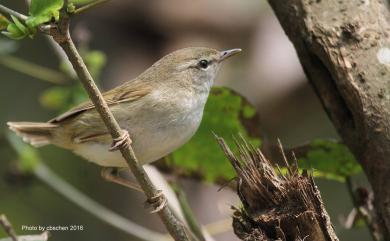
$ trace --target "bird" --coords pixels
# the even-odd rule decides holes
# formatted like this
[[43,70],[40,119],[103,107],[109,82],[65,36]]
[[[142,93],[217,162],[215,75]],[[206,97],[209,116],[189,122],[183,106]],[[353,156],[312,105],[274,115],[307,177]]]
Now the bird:
[[[127,131],[131,137],[134,153],[141,164],[151,163],[169,154],[190,140],[197,130],[201,122],[204,108],[212,86],[223,61],[240,52],[242,49],[233,49],[221,51],[205,47],[189,47],[177,50],[163,57],[137,77],[102,94],[104,98],[121,128]],[[87,101],[46,122],[7,122],[8,127],[28,143],[35,147],[39,147],[51,144],[66,149],[70,150],[91,162],[103,167],[123,168],[128,165],[119,152],[109,151],[112,140],[111,136],[91,101]]]

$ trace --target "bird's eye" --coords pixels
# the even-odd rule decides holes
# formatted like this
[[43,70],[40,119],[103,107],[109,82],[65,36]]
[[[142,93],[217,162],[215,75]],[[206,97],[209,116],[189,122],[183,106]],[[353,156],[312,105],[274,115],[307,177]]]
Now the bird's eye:
[[204,60],[200,60],[199,62],[199,66],[204,69],[205,69],[209,66],[209,62],[208,61],[203,59]]

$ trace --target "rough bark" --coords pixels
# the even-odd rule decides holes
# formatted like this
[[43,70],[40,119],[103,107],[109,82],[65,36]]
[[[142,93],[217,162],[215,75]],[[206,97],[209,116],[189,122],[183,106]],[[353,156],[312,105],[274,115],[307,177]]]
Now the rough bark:
[[247,241],[266,241],[270,240],[293,241],[301,240],[312,241],[339,241],[330,222],[329,217],[324,207],[320,194],[311,175],[306,173],[300,174],[297,166],[289,166],[286,159],[287,174],[276,173],[275,169],[271,164],[263,155],[260,150],[250,146],[243,140],[236,142],[239,150],[239,155],[234,155],[226,144],[222,138],[217,137],[217,140],[236,171],[237,175],[237,192],[243,204],[243,208],[235,210],[233,217],[233,227],[236,235],[241,239]]
[[389,241],[390,225],[390,82],[390,40],[389,36],[390,22],[390,15],[388,2],[381,0],[374,1],[370,0],[268,0],[286,33],[294,45],[302,65],[309,80],[320,99],[325,109],[344,141],[356,156],[362,165],[374,191],[377,213],[382,225],[384,235]]

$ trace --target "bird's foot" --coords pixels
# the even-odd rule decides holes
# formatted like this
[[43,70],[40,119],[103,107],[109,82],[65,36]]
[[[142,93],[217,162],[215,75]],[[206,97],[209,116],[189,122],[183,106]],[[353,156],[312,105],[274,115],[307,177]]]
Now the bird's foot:
[[128,148],[132,143],[132,141],[129,134],[127,130],[122,129],[122,133],[120,137],[113,139],[113,142],[110,148],[109,147],[109,151],[116,151],[122,148]]
[[158,190],[155,196],[149,199],[145,202],[145,206],[148,207],[149,205],[153,207],[153,210],[149,213],[156,213],[162,210],[167,204],[167,200],[165,196],[164,195],[161,190]]
[[119,176],[118,172],[118,168],[112,167],[103,167],[101,171],[101,176],[107,181],[115,183],[129,188],[143,193],[143,191],[140,187],[140,186],[124,178]]

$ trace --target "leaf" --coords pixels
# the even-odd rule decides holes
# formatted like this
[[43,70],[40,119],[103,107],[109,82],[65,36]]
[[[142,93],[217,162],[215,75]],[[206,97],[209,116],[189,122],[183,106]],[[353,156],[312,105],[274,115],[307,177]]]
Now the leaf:
[[76,5],[75,7],[74,3],[70,2],[69,4],[68,2],[67,11],[69,13],[74,13],[75,9],[76,11]]
[[17,28],[22,32],[28,34],[29,31],[28,31],[27,27],[26,27],[15,17],[11,15],[11,17]]
[[48,22],[53,19],[58,22],[59,16],[59,12],[63,5],[63,0],[31,0],[31,2],[29,12],[30,15],[26,22],[27,25],[32,28],[36,27],[41,24]]
[[13,22],[9,22],[7,26],[7,31],[4,31],[1,33],[8,37],[15,40],[19,40],[24,38],[32,34],[28,28],[15,17],[13,16],[11,16]]
[[15,17],[11,15],[13,22],[10,22],[7,27],[7,32],[3,31],[2,33],[6,36],[10,38],[15,40],[19,40],[25,38],[26,36],[30,36],[31,37],[35,34],[36,30],[35,29],[31,29],[26,26]]
[[10,22],[6,17],[1,14],[0,15],[0,31],[5,30]]
[[344,181],[346,177],[358,174],[363,170],[352,154],[346,146],[337,142],[328,140],[314,140],[310,145],[310,149],[307,153],[305,157],[298,160],[300,168],[307,169],[313,168],[315,176],[340,181]]
[[249,142],[255,146],[259,146],[261,142],[259,138],[250,137],[249,134],[242,123],[242,119],[249,119],[253,117],[256,112],[254,108],[244,100],[245,99],[227,88],[218,87],[212,89],[210,96],[206,105],[202,122],[197,132],[191,140],[186,144],[168,157],[168,164],[172,165],[189,173],[193,172],[200,173],[207,182],[212,182],[221,177],[225,179],[229,179],[235,177],[235,172],[218,145],[212,133],[213,132],[227,139],[227,141],[233,143],[232,136],[241,133]]
[[29,35],[28,33],[24,32],[14,23],[10,23],[7,27],[7,31],[2,31],[2,34],[12,39],[16,40],[20,40],[24,38]]

